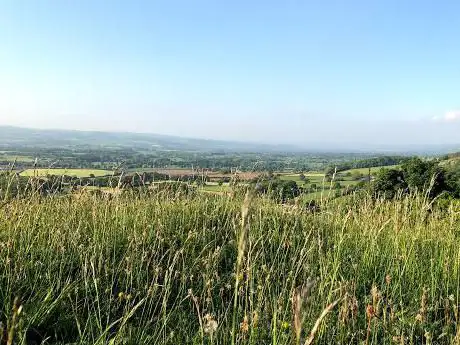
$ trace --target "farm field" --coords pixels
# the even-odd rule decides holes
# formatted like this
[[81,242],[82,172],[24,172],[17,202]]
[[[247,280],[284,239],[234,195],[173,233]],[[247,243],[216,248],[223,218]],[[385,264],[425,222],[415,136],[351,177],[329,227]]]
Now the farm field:
[[[314,174],[303,174],[306,178],[307,185],[315,184],[319,187],[323,187],[323,183],[326,189],[330,188],[331,182],[326,181],[323,174],[316,173]],[[288,180],[294,181],[300,186],[302,186],[306,183],[300,178],[300,174],[284,174],[280,175],[280,180],[290,181]],[[356,184],[358,181],[354,180],[350,177],[340,176],[340,180],[335,180],[344,186]]]
[[0,161],[4,161],[12,163],[16,161],[17,162],[25,162],[29,163],[34,161],[34,158],[33,158],[29,156],[17,155],[13,155],[5,153],[0,153]]
[[[188,169],[173,168],[169,169],[145,168],[143,169],[131,169],[130,172],[156,172],[162,174],[173,176],[194,175],[198,176],[203,174],[211,178],[217,179],[221,178],[234,176],[231,174],[223,174],[219,172],[215,171],[204,171]],[[260,172],[238,172],[238,175],[241,180],[250,180],[260,175]]]
[[[368,174],[368,169],[353,169],[337,173],[335,181],[327,182],[324,178],[324,174],[318,173],[305,173],[304,175],[308,182],[305,184],[300,177],[300,174],[280,174],[280,179],[288,181],[289,180],[295,181],[300,187],[311,186],[312,184],[316,185],[317,190],[313,192],[302,194],[302,200],[318,200],[328,198],[335,195],[335,191],[345,191],[347,188],[355,186],[361,181],[350,176],[346,176],[347,173],[355,174],[360,173],[364,175]],[[394,165],[393,166],[375,167],[371,168],[371,174],[374,174],[384,168],[395,168],[399,166]],[[338,189],[330,189],[335,186],[337,182],[341,187]]]
[[[369,168],[358,168],[356,169],[351,169],[340,172],[341,174],[348,173],[352,173],[368,174],[369,170]],[[371,174],[374,174],[378,172],[382,169],[384,168],[387,169],[396,169],[400,166],[398,165],[387,165],[389,166],[385,166],[373,167],[371,169]]]
[[20,175],[26,177],[40,176],[55,175],[59,175],[57,176],[63,175],[79,177],[89,177],[92,173],[95,177],[110,175],[114,173],[108,170],[88,169],[55,169],[51,168],[49,169],[28,169],[21,172]]
[[[302,182],[301,177],[300,179],[300,174],[287,174],[281,173],[280,175],[280,179],[285,180],[292,180],[298,182]],[[310,180],[318,180],[323,179],[324,175],[323,173],[304,173],[303,175]]]
[[230,189],[229,184],[225,184],[221,185],[221,186],[217,184],[213,184],[208,182],[205,186],[199,188],[199,190],[201,190],[207,192],[212,192],[221,193],[230,191]]

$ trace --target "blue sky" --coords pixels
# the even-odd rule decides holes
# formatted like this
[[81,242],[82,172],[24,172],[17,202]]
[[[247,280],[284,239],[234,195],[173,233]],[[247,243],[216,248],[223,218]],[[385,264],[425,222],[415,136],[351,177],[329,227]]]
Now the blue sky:
[[0,54],[0,125],[16,125],[32,127],[148,132],[196,137],[283,143],[309,144],[323,142],[339,144],[438,144],[460,142],[460,1],[395,0],[375,1],[174,1],[97,1],[5,0],[0,3],[0,32],[2,39]]

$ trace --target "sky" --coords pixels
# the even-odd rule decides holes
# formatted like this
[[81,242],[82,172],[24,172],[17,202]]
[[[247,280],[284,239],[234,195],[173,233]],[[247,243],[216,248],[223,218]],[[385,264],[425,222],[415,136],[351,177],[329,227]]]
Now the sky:
[[460,143],[460,1],[404,0],[293,1],[193,0],[142,1],[68,0],[2,0],[0,7],[0,124],[39,128],[144,132],[203,138],[303,145],[326,143],[337,145],[444,144]]

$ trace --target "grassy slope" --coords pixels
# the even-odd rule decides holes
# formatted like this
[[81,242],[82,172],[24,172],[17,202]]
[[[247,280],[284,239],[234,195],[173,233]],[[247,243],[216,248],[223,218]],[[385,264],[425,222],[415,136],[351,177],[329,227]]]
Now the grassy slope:
[[[110,339],[110,344],[230,344],[232,328],[239,344],[294,344],[291,297],[295,288],[306,283],[310,277],[317,277],[317,282],[302,310],[303,334],[307,334],[324,308],[336,299],[340,301],[325,320],[316,338],[321,344],[350,343],[389,344],[398,337],[420,344],[426,342],[425,333],[441,345],[453,342],[459,322],[454,313],[460,297],[460,215],[458,210],[443,214],[435,210],[427,219],[423,199],[408,199],[392,203],[348,198],[323,206],[322,212],[310,214],[259,199],[245,204],[244,213],[248,212],[248,227],[240,228],[242,199],[199,194],[193,198],[157,196],[104,199],[83,195],[11,202],[1,208],[0,290],[2,314],[11,321],[13,299],[18,296],[23,306],[16,331],[18,344],[29,328],[28,338],[39,333],[50,337],[47,343],[105,344]],[[242,253],[237,299],[234,300],[236,263],[238,250]],[[377,316],[371,320],[369,331],[365,305],[372,305]],[[217,321],[217,328],[212,338],[206,331],[215,326],[213,320]],[[245,240],[237,241],[243,233]]]

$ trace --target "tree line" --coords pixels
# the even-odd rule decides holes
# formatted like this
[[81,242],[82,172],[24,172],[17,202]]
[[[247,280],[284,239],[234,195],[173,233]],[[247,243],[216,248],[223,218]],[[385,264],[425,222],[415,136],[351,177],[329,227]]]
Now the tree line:
[[377,175],[371,186],[371,192],[377,197],[383,197],[387,199],[391,199],[398,195],[416,192],[425,192],[431,199],[441,195],[452,198],[460,198],[460,167],[450,169],[446,169],[439,165],[439,162],[435,160],[423,160],[419,158],[412,158],[403,163],[399,169],[382,169]]

